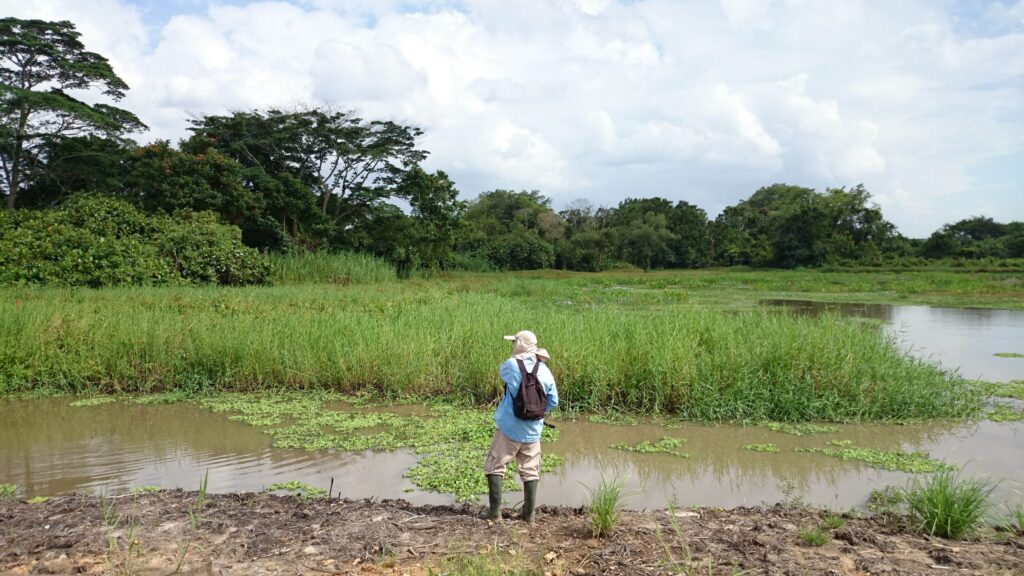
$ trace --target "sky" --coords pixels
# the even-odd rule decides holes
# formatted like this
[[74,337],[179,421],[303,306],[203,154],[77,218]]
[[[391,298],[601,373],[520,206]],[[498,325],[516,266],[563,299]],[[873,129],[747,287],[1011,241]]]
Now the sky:
[[188,119],[200,115],[313,104],[356,110],[365,117],[415,124],[426,131],[420,145],[431,153],[424,167],[449,173],[465,199],[492,189],[539,190],[559,209],[582,197],[599,206],[616,206],[622,199],[657,196],[698,205],[712,217],[766,185],[781,182],[818,189],[863,184],[901,233],[923,238],[942,225],[972,216],[1024,221],[1024,0],[996,2],[925,0],[693,0],[290,0],[286,1],[198,0],[0,0],[0,15],[75,22],[87,48],[106,56],[131,89],[120,105],[137,114],[151,129],[135,137],[141,141],[184,138]]

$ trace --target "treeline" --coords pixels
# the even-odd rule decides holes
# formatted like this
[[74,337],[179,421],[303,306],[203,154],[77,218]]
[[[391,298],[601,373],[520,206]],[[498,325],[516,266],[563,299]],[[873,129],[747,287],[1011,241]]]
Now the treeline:
[[[64,270],[75,269],[74,279],[86,274],[75,262],[91,262],[128,282],[165,277],[166,262],[128,273],[125,262],[168,260],[179,281],[262,282],[259,269],[248,265],[257,252],[351,251],[382,256],[404,271],[425,268],[488,270],[548,268],[595,271],[626,265],[647,269],[742,265],[785,268],[851,264],[872,265],[915,259],[1024,257],[1024,225],[977,217],[945,226],[926,240],[904,239],[884,217],[863,186],[817,190],[784,184],[766,186],[711,220],[699,206],[657,198],[629,198],[612,207],[598,207],[582,199],[557,212],[549,199],[536,191],[494,190],[464,202],[445,171],[428,172],[420,166],[429,153],[420,146],[421,129],[396,121],[364,118],[352,111],[321,107],[241,111],[193,118],[188,127],[190,136],[179,142],[157,141],[142,146],[125,136],[145,127],[132,113],[105,103],[89,104],[72,97],[73,91],[90,89],[118,102],[128,88],[102,56],[85,50],[72,23],[5,18],[0,20],[0,155],[3,193],[9,213],[0,223],[0,251],[11,252],[1,261],[7,281],[59,282]],[[168,253],[165,231],[192,222],[190,233],[213,239],[203,273],[196,273]],[[114,213],[130,224],[112,227],[71,216],[71,207],[86,206],[95,214]],[[246,270],[239,273],[213,253],[237,253]],[[128,209],[153,220],[143,226]],[[105,283],[95,277],[74,283]],[[117,263],[104,261],[120,253]],[[61,251],[74,249],[74,259]]]

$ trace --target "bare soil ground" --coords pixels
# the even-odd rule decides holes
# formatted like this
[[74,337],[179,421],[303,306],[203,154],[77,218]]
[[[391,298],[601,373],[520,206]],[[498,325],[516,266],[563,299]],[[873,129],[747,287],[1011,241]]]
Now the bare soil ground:
[[196,492],[166,491],[105,498],[79,495],[54,498],[38,504],[0,499],[0,574],[169,574],[175,572],[198,575],[327,574],[425,575],[454,556],[486,555],[488,563],[527,567],[551,575],[589,574],[650,575],[681,574],[1024,574],[1024,536],[1003,533],[999,541],[949,541],[912,534],[894,517],[845,518],[845,526],[828,531],[828,543],[816,548],[801,543],[799,532],[821,525],[825,511],[781,506],[726,510],[624,511],[612,536],[592,538],[588,516],[581,509],[541,507],[532,526],[510,518],[496,524],[478,520],[476,506],[415,506],[400,500],[304,499],[260,493],[210,495],[191,521],[198,497]]

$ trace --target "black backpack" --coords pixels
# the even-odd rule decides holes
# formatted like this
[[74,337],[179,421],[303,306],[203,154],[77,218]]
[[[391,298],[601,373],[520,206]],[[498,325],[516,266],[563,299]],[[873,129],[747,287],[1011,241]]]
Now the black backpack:
[[539,420],[543,418],[547,407],[547,395],[537,376],[541,362],[537,359],[532,373],[528,372],[522,360],[517,359],[522,378],[517,394],[513,399],[513,412],[517,418],[525,420]]

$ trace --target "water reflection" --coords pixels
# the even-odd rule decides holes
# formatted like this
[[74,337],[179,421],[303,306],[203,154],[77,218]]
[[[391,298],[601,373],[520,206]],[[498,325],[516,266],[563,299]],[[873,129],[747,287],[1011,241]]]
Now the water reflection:
[[[622,478],[631,494],[628,505],[638,508],[661,508],[667,504],[732,506],[781,500],[781,484],[791,482],[797,495],[814,504],[845,507],[861,504],[872,488],[907,482],[906,474],[882,471],[820,455],[794,452],[793,448],[820,447],[830,439],[852,440],[855,445],[888,450],[921,450],[964,467],[971,473],[987,474],[1002,480],[997,497],[1022,502],[1020,481],[1024,475],[1024,423],[932,423],[910,426],[882,425],[841,425],[838,433],[799,438],[758,427],[686,425],[674,431],[651,425],[622,427],[584,422],[561,422],[562,437],[544,449],[565,459],[563,467],[545,476],[539,499],[546,504],[581,505],[587,497],[582,485],[594,486],[603,478]],[[148,485],[193,489],[208,469],[211,491],[259,490],[277,481],[298,480],[326,488],[334,477],[335,492],[350,497],[407,498],[416,503],[448,503],[451,496],[415,491],[402,474],[417,461],[409,452],[378,453],[308,452],[270,448],[270,439],[259,430],[191,405],[135,406],[121,403],[72,409],[66,399],[22,401],[0,401],[0,481],[23,485],[31,496]],[[609,448],[613,444],[654,440],[666,435],[686,439],[683,449],[691,454],[689,460],[662,454],[637,454]],[[783,452],[771,454],[743,450],[744,444],[775,443]],[[419,412],[419,407],[402,407],[403,412]],[[509,495],[512,504],[519,495]]]
[[964,377],[995,382],[1005,382],[1024,378],[1024,359],[994,357],[995,353],[1006,352],[1024,353],[1024,311],[971,308],[943,308],[926,306],[832,303],[786,300],[763,300],[763,304],[770,306],[781,306],[800,314],[815,315],[830,312],[852,317],[880,320],[886,323],[886,330],[894,336],[903,349],[917,356],[939,364],[947,369],[956,370]]

